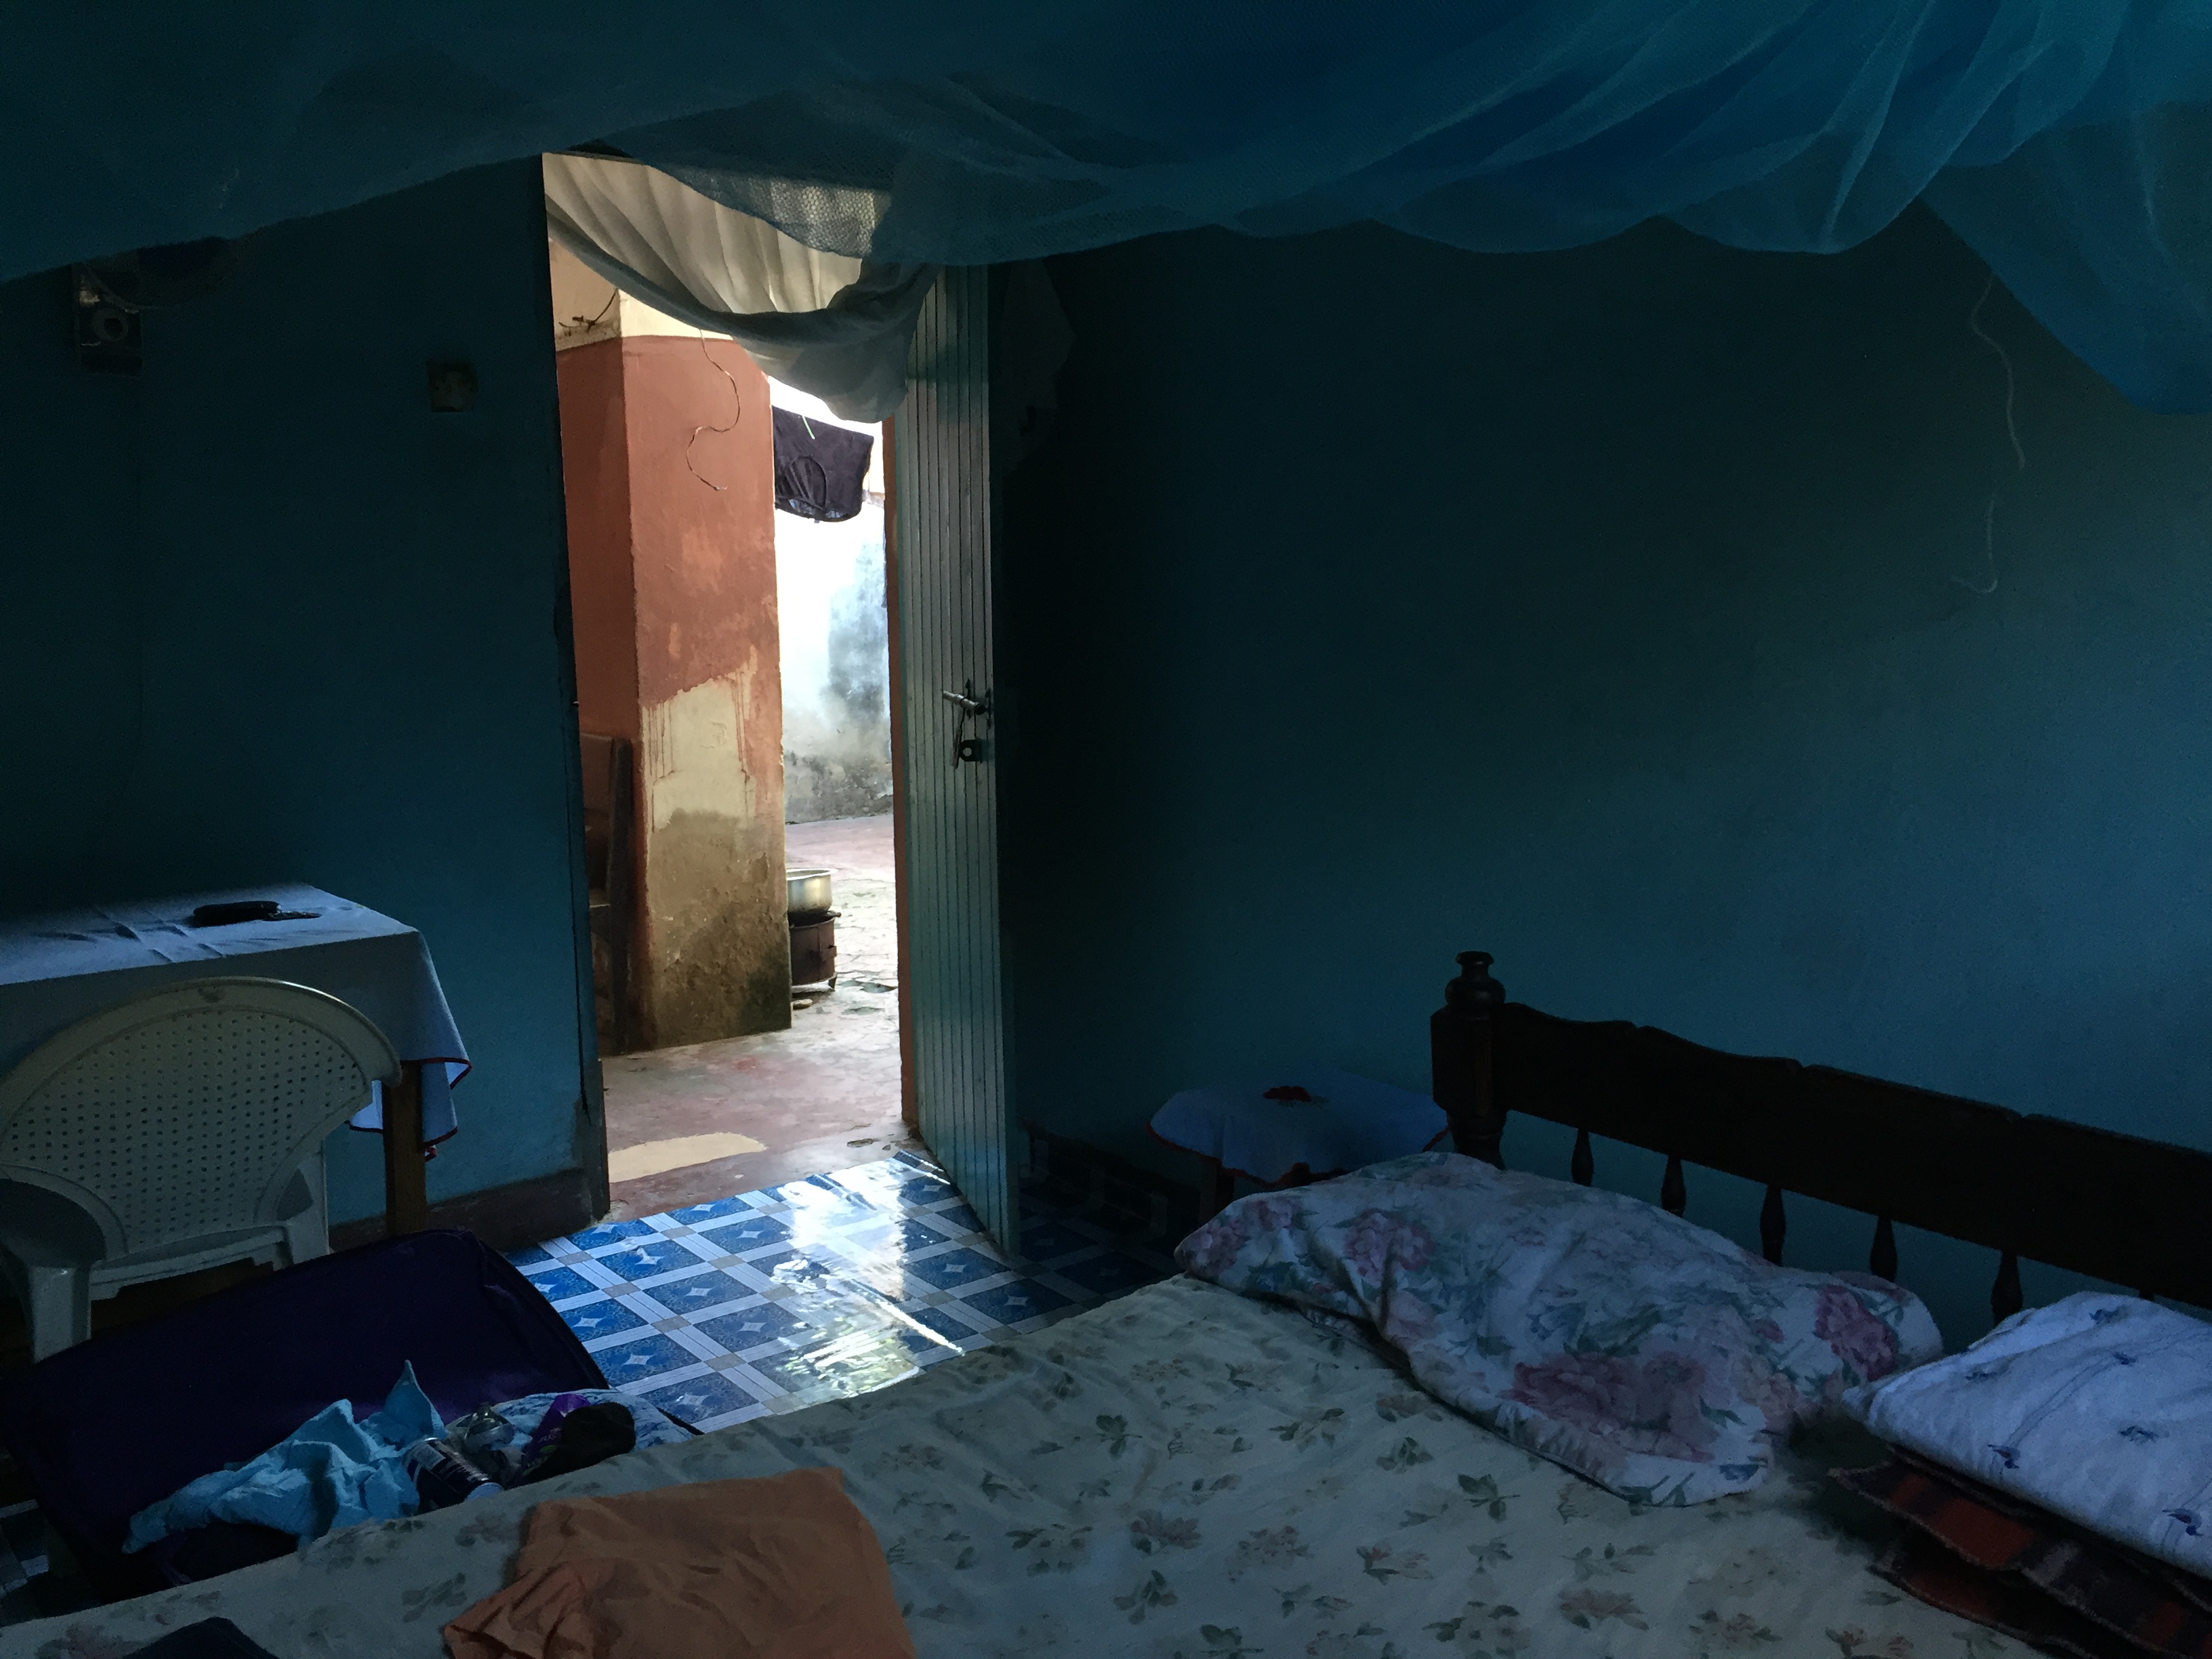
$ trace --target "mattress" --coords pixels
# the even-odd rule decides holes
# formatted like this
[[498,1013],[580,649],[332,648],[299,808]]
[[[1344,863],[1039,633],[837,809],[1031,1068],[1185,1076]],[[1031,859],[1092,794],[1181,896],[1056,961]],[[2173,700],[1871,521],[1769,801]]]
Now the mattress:
[[1385,1358],[1286,1309],[1178,1278],[873,1394],[740,1425],[455,1510],[337,1533],[286,1560],[85,1613],[0,1630],[0,1659],[112,1659],[179,1623],[222,1614],[283,1659],[440,1655],[442,1622],[501,1585],[528,1508],[544,1495],[609,1492],[833,1463],[879,1535],[919,1653],[927,1659],[1097,1654],[1162,1659],[1391,1659],[1768,1653],[1978,1659],[2014,1644],[1904,1597],[1865,1570],[1894,1524],[1825,1480],[1828,1468],[1877,1455],[1855,1429],[1798,1445],[1761,1490],[1684,1509],[1640,1509],[1498,1439],[1425,1396]]

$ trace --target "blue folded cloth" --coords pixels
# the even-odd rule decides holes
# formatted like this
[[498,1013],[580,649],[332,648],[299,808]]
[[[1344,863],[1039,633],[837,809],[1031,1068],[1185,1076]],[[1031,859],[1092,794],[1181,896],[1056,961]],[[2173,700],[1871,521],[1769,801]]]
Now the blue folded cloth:
[[135,1553],[167,1536],[223,1521],[253,1523],[292,1534],[302,1546],[338,1528],[411,1515],[420,1507],[416,1486],[402,1459],[408,1447],[443,1433],[442,1421],[407,1364],[379,1412],[356,1423],[349,1401],[339,1400],[321,1411],[283,1441],[242,1465],[203,1476],[132,1517],[124,1550]]

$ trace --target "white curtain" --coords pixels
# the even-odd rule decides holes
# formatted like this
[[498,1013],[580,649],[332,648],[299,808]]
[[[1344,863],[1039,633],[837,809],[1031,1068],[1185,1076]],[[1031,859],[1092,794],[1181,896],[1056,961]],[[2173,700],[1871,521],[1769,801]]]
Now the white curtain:
[[872,422],[887,419],[903,397],[907,356],[920,306],[938,273],[934,266],[880,264],[807,247],[759,218],[727,208],[654,168],[620,158],[553,153],[543,160],[549,229],[581,261],[626,293],[680,320],[734,337],[770,377],[823,398],[842,418]]

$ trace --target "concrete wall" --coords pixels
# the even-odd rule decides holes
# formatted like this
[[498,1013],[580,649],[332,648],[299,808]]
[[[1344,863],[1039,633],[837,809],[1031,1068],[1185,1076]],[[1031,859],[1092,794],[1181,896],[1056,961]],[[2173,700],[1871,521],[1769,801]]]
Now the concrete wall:
[[[787,1027],[790,1024],[781,706],[775,576],[772,428],[766,380],[734,343],[652,337],[623,340],[630,453],[643,744],[639,753],[646,834],[645,901],[653,933],[646,1028],[659,1046]],[[697,430],[702,422],[732,422],[732,431]]]
[[770,408],[767,380],[734,343],[661,330],[629,333],[619,306],[588,330],[574,322],[601,310],[574,259],[556,250],[553,263],[576,628],[580,719],[586,730],[629,738],[637,745],[641,928],[633,947],[632,985],[640,1043],[658,1048],[788,1026],[790,1013],[782,837],[784,813]]
[[[2212,1146],[2212,421],[2132,410],[1997,292],[1983,319],[2017,366],[2021,474],[2005,434],[2003,367],[1966,323],[1987,273],[1929,216],[1916,213],[1869,246],[1832,258],[1731,252],[1660,226],[1571,254],[1478,258],[1367,228],[1274,242],[1206,234],[1157,239],[1052,262],[1076,341],[1051,436],[1007,483],[1003,640],[1006,954],[1018,1104],[1033,1121],[1189,1178],[1142,1125],[1175,1088],[1309,1057],[1425,1087],[1425,1024],[1457,949],[1489,948],[1514,996],[1572,1018],[1633,1018],[1724,1048],[1789,1054],[2008,1104]],[[1903,1239],[1904,1267],[1958,1339],[1979,1334],[1993,1261],[1937,1240]],[[1795,1206],[1792,1258],[1863,1264],[1867,1222]],[[1691,1214],[1753,1240],[1758,1194],[1692,1173]],[[1653,1161],[1601,1147],[1600,1179],[1654,1194]],[[1565,1146],[1522,1123],[1508,1156],[1559,1173]],[[1994,592],[1983,539],[1993,484]]]
[[862,510],[853,519],[828,524],[780,511],[775,518],[783,708],[787,820],[793,823],[888,814],[891,810],[888,632],[884,589],[884,447],[880,426],[839,420],[819,399],[772,381],[771,394],[778,406],[875,437]]
[[[477,1066],[457,1096],[464,1127],[428,1170],[433,1200],[542,1179],[580,1195],[579,1138],[596,1133],[584,1118],[574,880],[574,730],[565,660],[560,482],[540,192],[535,162],[481,169],[352,210],[264,231],[220,291],[144,320],[145,370],[136,379],[86,374],[69,347],[68,283],[58,271],[0,286],[0,762],[9,780],[0,818],[0,900],[9,909],[301,878],[402,918],[423,931]],[[331,1139],[333,1212],[341,1220],[381,1210],[380,1143],[343,1130]],[[480,386],[474,412],[432,414],[424,365],[467,360]]]

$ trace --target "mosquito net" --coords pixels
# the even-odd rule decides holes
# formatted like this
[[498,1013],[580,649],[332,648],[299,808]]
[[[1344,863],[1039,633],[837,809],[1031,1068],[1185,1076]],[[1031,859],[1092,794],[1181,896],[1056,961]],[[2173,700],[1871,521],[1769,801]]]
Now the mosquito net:
[[2058,337],[2140,403],[2166,410],[2212,410],[2212,0],[957,0],[921,7],[867,0],[635,5],[243,1],[220,7],[42,7],[15,18],[0,82],[13,165],[0,185],[0,273],[149,245],[228,234],[356,201],[474,164],[600,141],[818,250],[885,266],[1013,260],[1200,224],[1273,235],[1370,218],[1473,250],[1550,249],[1598,240],[1655,216],[1741,247],[1824,252],[1863,240],[1923,197]]

